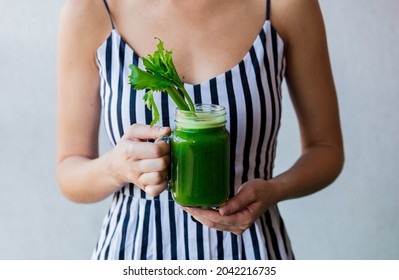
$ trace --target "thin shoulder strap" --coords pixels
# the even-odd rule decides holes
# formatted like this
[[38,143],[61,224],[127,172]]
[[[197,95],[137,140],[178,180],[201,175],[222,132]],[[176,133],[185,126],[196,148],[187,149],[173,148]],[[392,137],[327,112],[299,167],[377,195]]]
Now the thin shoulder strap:
[[112,18],[110,10],[108,5],[107,0],[103,0],[109,16],[112,27],[112,29],[115,29],[114,23]]
[[266,10],[267,8],[266,13],[266,20],[270,20],[270,4],[271,0],[267,0]]

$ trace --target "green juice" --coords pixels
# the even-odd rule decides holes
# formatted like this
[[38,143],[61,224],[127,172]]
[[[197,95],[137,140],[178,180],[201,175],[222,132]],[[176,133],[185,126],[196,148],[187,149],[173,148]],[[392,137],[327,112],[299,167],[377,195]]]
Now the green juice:
[[184,206],[206,208],[219,206],[228,198],[229,192],[229,135],[225,127],[225,112],[223,107],[212,105],[196,105],[198,110],[203,110],[192,113],[185,112],[179,116],[176,116],[176,128],[172,135],[170,142],[171,146],[171,174],[170,189],[176,202]]

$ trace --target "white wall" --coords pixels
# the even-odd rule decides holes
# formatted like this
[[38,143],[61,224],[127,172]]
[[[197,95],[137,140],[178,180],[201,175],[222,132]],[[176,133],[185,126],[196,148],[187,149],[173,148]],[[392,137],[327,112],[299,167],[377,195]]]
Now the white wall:
[[[325,18],[335,79],[339,97],[346,152],[346,164],[343,173],[333,185],[321,192],[302,199],[283,202],[280,207],[298,259],[399,259],[399,190],[396,175],[399,170],[399,155],[396,146],[399,142],[398,108],[399,96],[399,82],[397,77],[399,70],[399,22],[396,18],[399,11],[399,2],[394,0],[373,1],[369,0],[320,0]],[[54,175],[55,142],[56,66],[55,58],[57,29],[59,13],[63,0],[24,0],[12,1],[0,0],[0,228],[0,259],[86,259],[90,257],[109,201],[91,205],[80,205],[68,201],[59,194]],[[283,120],[279,142],[276,173],[289,166],[299,153],[296,123],[288,96],[285,90]],[[108,148],[103,137],[102,150]]]

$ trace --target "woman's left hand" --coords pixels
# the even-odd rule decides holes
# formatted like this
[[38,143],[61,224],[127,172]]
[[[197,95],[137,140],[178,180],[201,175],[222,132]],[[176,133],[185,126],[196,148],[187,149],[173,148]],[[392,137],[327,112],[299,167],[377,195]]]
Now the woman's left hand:
[[254,221],[258,218],[270,207],[277,203],[276,196],[275,187],[271,182],[260,179],[256,179],[247,182],[242,185],[235,196],[227,201],[217,209],[206,209],[182,207],[186,212],[193,216],[197,221],[210,228],[222,231],[229,231],[237,235],[241,234],[254,223]]

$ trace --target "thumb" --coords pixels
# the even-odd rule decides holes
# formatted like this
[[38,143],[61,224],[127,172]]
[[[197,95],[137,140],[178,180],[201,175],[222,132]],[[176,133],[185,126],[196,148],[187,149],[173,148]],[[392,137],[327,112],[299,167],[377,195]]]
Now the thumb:
[[254,200],[244,192],[238,192],[235,196],[227,201],[221,206],[218,208],[219,212],[222,216],[226,216],[231,215],[243,209],[248,205],[252,203]]
[[231,215],[243,210],[243,209],[247,208],[249,204],[255,203],[258,198],[258,196],[248,184],[243,184],[237,191],[236,195],[228,200],[218,208],[220,215],[225,216]]
[[150,125],[138,124],[133,124],[126,132],[124,136],[123,137],[128,139],[131,140],[149,140],[153,139],[154,140],[163,136],[170,134],[171,130],[169,127],[149,126]]

